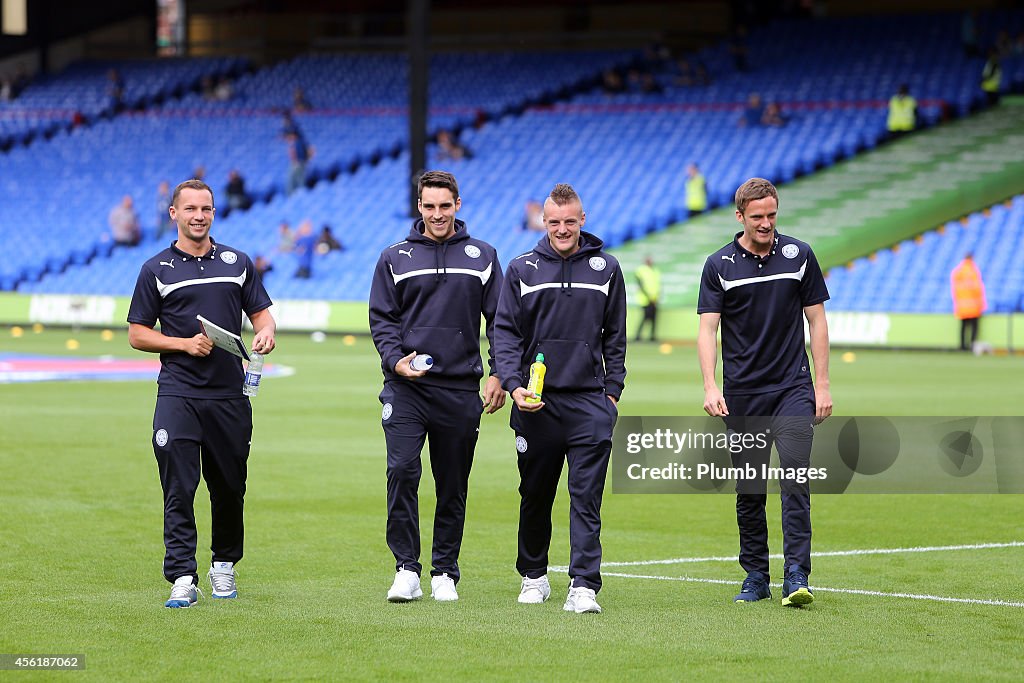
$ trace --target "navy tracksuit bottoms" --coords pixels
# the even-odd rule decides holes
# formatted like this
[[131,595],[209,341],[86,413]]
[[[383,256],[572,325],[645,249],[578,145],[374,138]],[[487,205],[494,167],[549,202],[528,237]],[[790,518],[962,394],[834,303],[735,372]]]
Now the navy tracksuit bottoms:
[[[733,463],[737,468],[750,463],[760,471],[763,464],[768,464],[773,442],[779,452],[779,465],[783,468],[809,467],[813,436],[812,420],[815,413],[815,398],[812,384],[804,384],[779,391],[754,394],[724,394],[731,415],[725,419],[729,430],[749,433],[768,432],[768,448],[752,449],[733,454]],[[794,570],[809,574],[811,569],[810,483],[801,484],[791,481],[781,482],[784,570],[786,574]],[[767,495],[763,492],[751,492],[740,482],[737,493],[736,510],[740,541],[739,565],[747,572],[756,571],[769,575],[768,531],[765,510]],[[767,489],[762,480],[757,487],[762,491]]]
[[602,551],[600,539],[601,521],[600,511],[611,449],[612,434],[618,410],[602,391],[582,393],[544,392],[545,407],[534,413],[521,412],[513,405],[510,425],[515,432],[521,483],[519,489],[521,497],[517,569],[523,577],[538,578],[546,574],[552,530],[552,509],[564,461],[568,463],[568,486],[570,498],[570,554],[569,575],[572,586],[583,586],[599,592],[602,584],[600,570]]
[[211,543],[212,561],[238,562],[242,558],[244,534],[243,507],[252,429],[251,405],[248,398],[221,399],[201,399],[158,395],[153,422],[153,447],[159,470],[164,500],[164,541],[165,545],[164,576],[170,583],[183,576],[192,575],[197,584],[197,532],[193,501],[202,475],[210,493],[212,526]]
[[464,531],[468,485],[483,407],[479,393],[474,390],[456,390],[420,384],[412,381],[388,381],[379,396],[383,405],[382,420],[387,449],[387,501],[388,513],[386,539],[396,561],[396,570],[406,569],[421,574],[418,488],[422,472],[421,453],[425,440],[429,439],[429,456],[435,486],[436,502],[433,531],[432,576],[446,574],[457,583],[460,577],[458,562]]

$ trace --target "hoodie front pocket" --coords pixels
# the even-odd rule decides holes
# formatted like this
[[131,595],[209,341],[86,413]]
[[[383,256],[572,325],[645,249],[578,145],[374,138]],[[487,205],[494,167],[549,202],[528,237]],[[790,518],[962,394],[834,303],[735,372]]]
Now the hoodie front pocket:
[[[600,388],[602,384],[599,378],[599,368],[594,351],[588,343],[579,340],[547,339],[537,343],[531,351],[528,360],[531,364],[539,353],[543,353],[545,357],[546,372],[544,385],[546,389],[561,390],[583,390]],[[529,372],[528,366],[526,375],[528,378]]]
[[405,335],[402,348],[405,355],[414,351],[420,354],[428,354],[432,356],[434,363],[430,373],[443,373],[450,376],[460,376],[472,374],[473,366],[466,336],[459,328],[433,327],[421,327],[410,329]]

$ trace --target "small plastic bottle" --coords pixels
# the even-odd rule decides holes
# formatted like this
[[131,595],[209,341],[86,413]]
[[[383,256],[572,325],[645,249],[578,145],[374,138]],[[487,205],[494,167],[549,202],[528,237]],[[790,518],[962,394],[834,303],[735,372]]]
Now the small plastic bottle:
[[252,351],[250,354],[250,360],[246,370],[242,389],[244,396],[255,396],[258,392],[263,369],[264,359],[263,355]]
[[417,354],[410,363],[410,367],[414,370],[419,371],[428,371],[432,368],[433,362],[432,356],[428,354]]
[[541,402],[545,375],[546,371],[545,358],[543,353],[537,353],[535,362],[530,366],[530,374],[527,391],[535,394],[535,398],[527,397],[523,400],[528,403],[537,403]]

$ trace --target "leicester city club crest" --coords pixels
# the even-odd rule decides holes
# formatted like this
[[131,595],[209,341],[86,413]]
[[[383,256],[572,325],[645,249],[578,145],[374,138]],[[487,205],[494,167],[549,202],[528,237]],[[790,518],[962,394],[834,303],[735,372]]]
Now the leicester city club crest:
[[589,264],[592,269],[596,271],[603,271],[606,267],[607,264],[605,258],[597,256],[589,259]]
[[392,404],[388,403],[384,403],[382,411],[382,421],[386,421],[390,418],[393,412]]
[[788,259],[793,259],[797,257],[799,253],[799,247],[794,244],[786,244],[782,250],[782,254]]
[[220,257],[223,262],[230,265],[234,264],[237,260],[237,254],[231,251],[228,251],[220,253]]
[[477,246],[473,245],[466,245],[464,250],[467,256],[471,258],[479,258],[481,254],[480,250]]

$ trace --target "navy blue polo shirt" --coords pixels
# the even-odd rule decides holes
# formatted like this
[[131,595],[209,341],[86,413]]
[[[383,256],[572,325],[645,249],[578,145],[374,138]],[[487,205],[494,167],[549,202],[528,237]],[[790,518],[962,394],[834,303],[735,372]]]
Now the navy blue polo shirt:
[[809,244],[776,232],[775,243],[768,256],[758,256],[741,247],[738,240],[742,232],[736,234],[733,241],[707,258],[702,275],[697,313],[721,313],[724,392],[735,394],[753,394],[780,390],[812,381],[804,340],[803,308],[824,302],[830,298],[823,275]]
[[[159,321],[162,334],[171,337],[190,338],[201,332],[197,314],[230,331],[240,335],[243,312],[250,316],[271,306],[272,302],[247,255],[228,246],[214,243],[208,253],[200,257],[189,255],[172,245],[146,261],[140,271],[129,309],[128,322],[153,327]],[[243,378],[241,359],[216,346],[208,357],[195,357],[183,352],[161,353],[158,396],[178,396],[200,398],[240,398]]]

